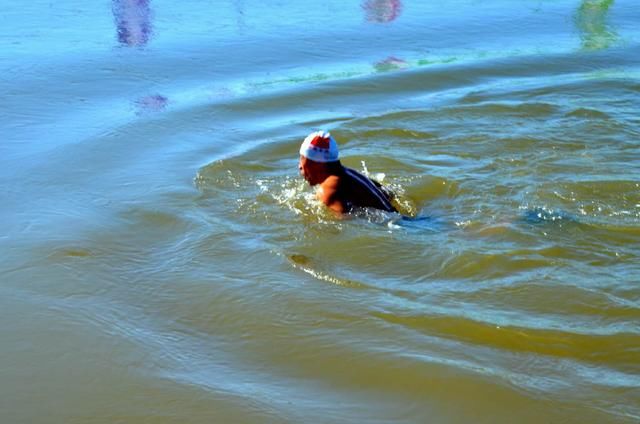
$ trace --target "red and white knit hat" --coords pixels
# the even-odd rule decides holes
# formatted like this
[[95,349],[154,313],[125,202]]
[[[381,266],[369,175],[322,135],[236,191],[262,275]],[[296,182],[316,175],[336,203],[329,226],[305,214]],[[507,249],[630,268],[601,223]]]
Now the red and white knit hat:
[[308,135],[303,142],[300,148],[300,154],[308,159],[317,162],[330,162],[337,161],[339,157],[338,147],[336,141],[331,136],[329,132],[321,131],[317,131]]

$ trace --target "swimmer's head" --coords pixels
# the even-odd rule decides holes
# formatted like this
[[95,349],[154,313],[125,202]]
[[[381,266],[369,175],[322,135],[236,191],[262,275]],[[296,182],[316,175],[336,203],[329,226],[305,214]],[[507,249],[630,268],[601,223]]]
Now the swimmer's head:
[[317,131],[306,137],[300,148],[300,156],[299,167],[300,173],[310,185],[314,186],[323,182],[329,174],[331,169],[339,165],[339,157],[337,143],[328,132],[321,131]]
[[321,131],[317,131],[308,135],[303,142],[300,148],[300,155],[315,162],[334,162],[339,160],[339,155],[337,143],[331,136],[329,132]]

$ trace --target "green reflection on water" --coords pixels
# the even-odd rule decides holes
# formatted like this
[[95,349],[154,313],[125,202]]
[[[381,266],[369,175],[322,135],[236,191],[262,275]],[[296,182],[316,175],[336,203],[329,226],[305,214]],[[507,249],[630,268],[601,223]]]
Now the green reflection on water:
[[615,0],[584,0],[578,10],[575,17],[575,22],[580,32],[581,42],[582,49],[590,51],[606,49],[616,43],[619,37],[607,20],[607,15],[610,8]]

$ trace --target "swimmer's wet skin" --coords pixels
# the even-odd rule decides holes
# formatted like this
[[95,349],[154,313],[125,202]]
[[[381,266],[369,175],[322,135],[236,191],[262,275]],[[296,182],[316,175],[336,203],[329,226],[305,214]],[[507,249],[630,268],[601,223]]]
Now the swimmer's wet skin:
[[328,132],[316,131],[306,137],[300,148],[300,154],[299,169],[301,174],[311,186],[319,186],[317,193],[318,199],[335,212],[342,213],[348,213],[355,208],[374,208],[389,212],[398,212],[392,204],[392,193],[379,183],[352,169],[343,166],[340,161],[337,143]]

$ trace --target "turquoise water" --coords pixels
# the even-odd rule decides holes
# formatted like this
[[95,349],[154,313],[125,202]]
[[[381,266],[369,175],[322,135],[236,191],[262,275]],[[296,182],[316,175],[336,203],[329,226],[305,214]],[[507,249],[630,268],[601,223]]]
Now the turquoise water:
[[[628,423],[640,421],[640,117],[639,6],[632,0],[534,1],[413,1],[388,0],[305,2],[115,0],[88,5],[83,2],[6,2],[0,36],[0,135],[0,419],[6,423],[363,422],[505,422]],[[298,145],[311,130],[329,129],[340,144],[343,163],[376,177],[395,190],[401,211],[411,219],[373,212],[340,220],[325,210],[296,172]]]

